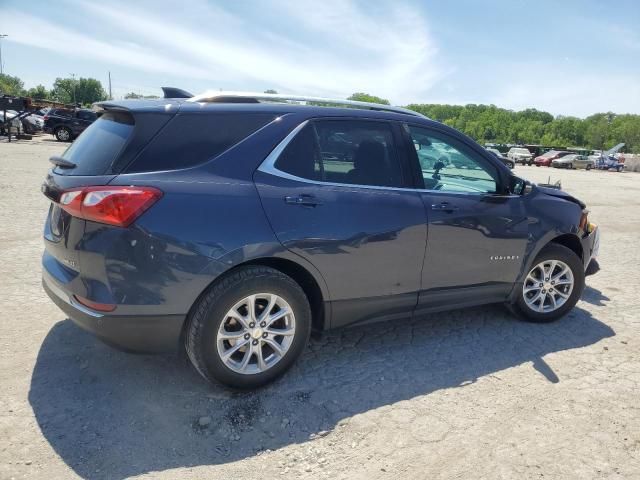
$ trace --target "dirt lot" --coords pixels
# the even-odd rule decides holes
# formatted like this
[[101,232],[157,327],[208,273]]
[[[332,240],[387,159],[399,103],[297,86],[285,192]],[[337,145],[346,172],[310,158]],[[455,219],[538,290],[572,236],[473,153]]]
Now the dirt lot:
[[238,394],[204,384],[181,357],[129,355],[110,349],[71,324],[45,296],[40,285],[41,230],[48,203],[38,189],[48,166],[47,158],[65,147],[46,138],[30,143],[0,144],[0,468],[0,478],[93,478],[116,479],[135,476],[151,478],[410,478],[553,478],[640,478],[640,247],[640,174],[572,171],[517,166],[516,173],[533,180],[561,179],[565,189],[586,201],[602,231],[601,272],[590,279],[582,299],[571,315],[554,324],[538,325],[517,322],[499,306],[458,311],[425,318],[342,330],[313,341],[293,371],[275,384],[256,393]]

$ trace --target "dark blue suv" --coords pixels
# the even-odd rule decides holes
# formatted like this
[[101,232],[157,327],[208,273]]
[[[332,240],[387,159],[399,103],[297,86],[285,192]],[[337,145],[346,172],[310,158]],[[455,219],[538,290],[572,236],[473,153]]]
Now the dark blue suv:
[[561,317],[576,304],[584,288],[585,273],[597,270],[598,229],[588,220],[584,204],[562,191],[533,185],[517,177],[490,153],[460,132],[405,109],[357,102],[310,101],[303,105],[286,102],[293,97],[212,93],[186,100],[123,101],[98,103],[102,115],[59,157],[54,157],[42,191],[52,202],[44,230],[43,285],[51,299],[76,323],[112,345],[131,351],[160,351],[184,346],[195,367],[206,379],[241,388],[258,387],[283,373],[303,351],[311,331],[490,303],[503,303],[524,319],[543,323]]

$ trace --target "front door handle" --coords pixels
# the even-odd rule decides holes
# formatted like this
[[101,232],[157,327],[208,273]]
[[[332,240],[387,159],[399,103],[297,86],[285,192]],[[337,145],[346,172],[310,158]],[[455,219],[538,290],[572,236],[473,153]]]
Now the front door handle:
[[455,211],[458,210],[458,207],[447,202],[441,202],[443,203],[436,204],[432,204],[431,209],[434,210],[438,211],[442,211],[450,213]]
[[301,194],[302,195],[290,196],[285,196],[284,199],[287,204],[303,206],[310,207],[315,207],[323,204],[315,197],[313,195]]

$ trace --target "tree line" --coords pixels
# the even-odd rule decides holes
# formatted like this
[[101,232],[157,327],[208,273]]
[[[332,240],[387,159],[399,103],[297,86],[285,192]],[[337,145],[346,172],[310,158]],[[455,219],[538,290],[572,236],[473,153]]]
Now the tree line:
[[[597,113],[583,119],[570,116],[554,116],[550,113],[534,109],[515,111],[497,107],[493,105],[483,105],[409,104],[408,108],[423,114],[432,119],[458,129],[481,143],[524,144],[540,144],[549,146],[584,147],[591,149],[607,149],[622,141],[626,144],[625,151],[631,153],[640,153],[640,115],[629,114]],[[31,97],[35,99],[49,99],[65,103],[89,106],[93,103],[107,99],[107,94],[100,81],[93,78],[57,78],[49,90],[42,84],[29,89],[24,89],[24,83],[17,77],[0,73],[0,94]],[[389,100],[366,93],[360,92],[352,94],[348,99],[376,103],[389,104]],[[153,95],[144,96],[130,91],[124,98],[159,98]],[[265,93],[277,93],[274,89]]]

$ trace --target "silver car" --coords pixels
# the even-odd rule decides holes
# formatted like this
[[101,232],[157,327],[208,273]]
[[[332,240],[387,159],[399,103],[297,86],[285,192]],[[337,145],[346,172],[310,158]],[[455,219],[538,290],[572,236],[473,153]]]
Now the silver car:
[[584,169],[589,170],[595,166],[593,160],[586,156],[577,154],[570,154],[552,161],[552,166],[555,168]]

